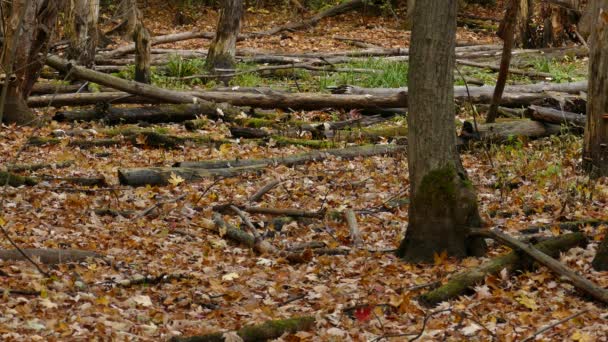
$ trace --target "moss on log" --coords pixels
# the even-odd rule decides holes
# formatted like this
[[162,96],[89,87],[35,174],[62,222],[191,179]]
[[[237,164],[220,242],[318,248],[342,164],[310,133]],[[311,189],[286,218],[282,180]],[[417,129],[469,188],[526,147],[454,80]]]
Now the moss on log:
[[[471,270],[455,275],[445,284],[434,290],[424,294],[419,297],[420,302],[429,307],[463,294],[473,286],[483,281],[486,276],[499,273],[502,269],[506,268],[510,271],[522,268],[531,264],[529,259],[516,252],[511,253],[495,258]],[[534,245],[535,248],[550,256],[555,257],[561,252],[586,243],[586,239],[584,235],[580,233],[572,233],[549,239]]]
[[[313,329],[315,321],[314,317],[306,316],[293,318],[267,321],[259,325],[246,326],[235,332],[244,342],[255,342],[266,341],[278,338],[286,333],[293,333]],[[205,335],[186,337],[174,337],[169,341],[176,342],[225,342],[224,333],[213,333]]]
[[25,185],[32,186],[36,185],[39,181],[37,179],[30,177],[22,176],[7,172],[0,171],[0,186],[7,184],[13,187],[17,187]]

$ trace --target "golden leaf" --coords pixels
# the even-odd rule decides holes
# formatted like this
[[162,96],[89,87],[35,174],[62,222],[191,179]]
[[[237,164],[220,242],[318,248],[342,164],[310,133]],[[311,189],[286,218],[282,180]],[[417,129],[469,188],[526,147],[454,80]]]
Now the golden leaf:
[[170,177],[168,181],[168,182],[174,186],[176,186],[184,182],[186,180],[181,177],[175,174],[176,173],[171,173]]

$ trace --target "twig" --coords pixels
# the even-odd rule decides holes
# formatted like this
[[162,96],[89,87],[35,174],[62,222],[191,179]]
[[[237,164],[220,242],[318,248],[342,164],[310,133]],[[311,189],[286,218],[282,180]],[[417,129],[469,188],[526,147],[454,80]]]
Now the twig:
[[232,209],[242,220],[247,226],[251,232],[255,240],[259,240],[260,237],[258,232],[256,228],[249,219],[246,214],[237,207],[233,205],[230,205],[230,209]]
[[280,306],[284,306],[295,301],[305,298],[306,295],[302,294],[300,295],[299,295],[289,298],[283,302],[278,305]]
[[573,314],[558,321],[554,323],[544,327],[540,329],[530,336],[523,340],[521,341],[524,342],[531,341],[533,340],[539,335],[557,326],[575,318],[583,314],[587,313],[590,309],[586,309],[574,314]]
[[360,235],[360,231],[357,222],[355,214],[353,210],[351,209],[346,209],[344,212],[345,217],[349,228],[351,240],[352,240],[353,245],[358,246],[362,244],[363,242]]
[[438,314],[445,312],[450,312],[453,310],[449,308],[432,312],[425,316],[422,327],[419,333],[414,337],[410,339],[409,338],[409,342],[415,341],[421,337],[425,331],[426,325],[429,319]]

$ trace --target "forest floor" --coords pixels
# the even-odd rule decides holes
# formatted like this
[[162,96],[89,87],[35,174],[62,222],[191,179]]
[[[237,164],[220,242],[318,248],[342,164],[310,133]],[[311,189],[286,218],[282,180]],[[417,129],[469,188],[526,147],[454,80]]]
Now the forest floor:
[[[66,248],[92,250],[104,255],[106,259],[41,267],[52,276],[46,277],[28,262],[0,261],[1,340],[155,340],[236,329],[268,320],[310,315],[316,317],[316,329],[293,334],[284,341],[403,340],[423,332],[420,340],[520,341],[549,324],[582,311],[586,312],[539,335],[540,340],[607,341],[608,331],[606,309],[583,296],[569,283],[542,266],[534,270],[491,276],[470,293],[431,309],[421,306],[415,298],[429,289],[423,285],[444,281],[451,276],[510,250],[493,243],[486,257],[454,260],[438,256],[432,265],[407,264],[388,251],[396,249],[407,226],[407,201],[393,201],[408,197],[407,155],[402,154],[345,160],[333,158],[294,167],[271,166],[258,173],[188,183],[177,177],[167,186],[126,187],[118,184],[117,170],[134,167],[170,166],[179,161],[214,160],[279,157],[310,151],[306,146],[280,146],[271,140],[265,145],[239,140],[217,146],[203,146],[187,143],[174,150],[148,147],[144,137],[133,144],[125,137],[117,147],[72,148],[71,140],[106,137],[106,127],[99,123],[72,124],[53,122],[42,128],[3,127],[0,133],[0,153],[3,165],[72,162],[67,168],[56,167],[26,173],[44,179],[36,187],[1,188],[2,209],[0,223],[21,248]],[[532,141],[515,139],[508,144],[485,146],[477,145],[462,154],[463,163],[478,193],[480,213],[487,227],[499,227],[514,237],[529,226],[588,219],[608,220],[608,181],[591,181],[580,171],[582,138],[570,133]],[[293,264],[283,258],[259,254],[224,239],[209,227],[215,205],[229,203],[247,206],[249,197],[275,178],[282,182],[263,197],[258,205],[270,208],[295,208],[311,212],[355,209],[364,244],[352,247],[347,222],[336,216],[295,220],[280,224],[270,216],[255,214],[249,216],[265,239],[280,249],[311,241],[322,242],[329,248],[349,248],[349,255],[315,256],[309,262]],[[239,43],[239,47],[292,52],[353,50],[352,46],[331,38],[335,35],[354,37],[384,47],[407,47],[409,38],[392,16],[366,16],[352,14],[324,20],[314,29]],[[585,248],[572,248],[558,259],[603,288],[608,287],[608,273],[594,271],[590,266],[599,240],[608,232],[608,226],[581,228],[591,240]],[[306,75],[297,86],[316,90],[328,85],[404,86],[404,79],[385,80],[395,72],[389,71],[378,80],[364,75]],[[172,27],[171,3],[150,1],[145,11],[146,23],[155,35],[191,30],[194,26]],[[586,59],[561,60],[534,60],[529,69],[543,68],[554,74],[557,81],[585,79]],[[265,29],[298,17],[287,12],[278,13],[252,8],[247,11],[244,32]],[[85,128],[84,137],[65,137],[56,145],[28,146],[30,136],[51,136],[54,131]],[[291,112],[292,116],[303,121],[322,121],[349,117],[351,113],[337,111]],[[492,33],[459,28],[458,41],[476,44],[498,44]],[[292,78],[265,79],[256,76],[235,79],[232,84],[296,86]],[[227,124],[218,119],[197,133],[220,138],[231,138]],[[103,176],[108,185],[93,187],[73,186],[62,178]],[[205,31],[213,31],[216,19],[214,10],[196,10],[196,20]],[[178,135],[190,135],[181,124],[162,124],[153,129]],[[163,47],[193,49],[209,46],[207,40],[193,40]],[[100,208],[135,211],[135,215],[102,216],[94,212]],[[493,72],[462,68],[490,84],[496,79]],[[499,11],[470,7],[471,14],[499,18]],[[407,125],[404,116],[389,120],[392,128]],[[554,236],[562,233],[556,226],[542,231],[540,236]],[[459,108],[459,121],[472,118],[468,108]],[[238,227],[242,223],[236,215],[224,215],[224,219]],[[8,239],[1,239],[1,249],[13,249]],[[39,114],[51,117],[55,109],[42,109]],[[511,82],[533,82],[518,77]],[[133,280],[148,278],[142,285]]]

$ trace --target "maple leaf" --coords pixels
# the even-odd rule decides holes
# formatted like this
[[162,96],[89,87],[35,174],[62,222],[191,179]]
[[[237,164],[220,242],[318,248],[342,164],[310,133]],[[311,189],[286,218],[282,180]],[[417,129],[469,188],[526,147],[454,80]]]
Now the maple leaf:
[[176,186],[184,182],[186,180],[172,172],[168,181],[168,182],[174,186]]
[[222,280],[225,281],[231,281],[235,279],[239,278],[239,276],[238,274],[233,272],[234,273],[225,274],[227,275],[222,276]]
[[367,321],[371,319],[372,309],[373,311],[372,306],[363,306],[365,307],[360,307],[355,309],[353,316],[357,319],[357,321],[363,322]]
[[222,338],[223,336],[225,342],[242,342],[244,341],[236,332],[232,331],[231,332],[227,332],[222,335]]
[[534,299],[531,298],[524,295],[520,295],[520,296],[515,299],[519,302],[519,303],[533,311],[537,310],[538,308],[538,306]]
[[440,253],[441,254],[434,253],[434,265],[440,265],[444,264],[447,259],[447,251],[445,250]]

